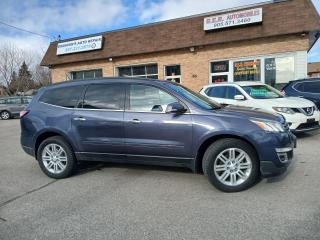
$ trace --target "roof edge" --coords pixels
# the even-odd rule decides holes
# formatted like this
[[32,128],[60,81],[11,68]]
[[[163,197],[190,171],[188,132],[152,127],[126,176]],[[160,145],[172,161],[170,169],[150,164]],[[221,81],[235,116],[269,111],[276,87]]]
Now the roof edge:
[[128,30],[141,28],[171,22],[183,20],[192,18],[197,17],[205,16],[209,15],[213,15],[221,13],[227,13],[233,11],[235,11],[258,6],[274,4],[290,1],[293,1],[291,0],[268,0],[259,3],[249,4],[247,5],[230,8],[213,11],[197,14],[189,15],[184,17],[180,17],[172,19],[159,21],[150,23],[142,24],[135,26],[107,31],[100,32],[96,33],[83,35],[75,37],[63,39],[64,40],[54,41],[50,42],[53,43],[61,43],[89,37],[97,36],[98,35],[102,35],[110,33],[124,31]]

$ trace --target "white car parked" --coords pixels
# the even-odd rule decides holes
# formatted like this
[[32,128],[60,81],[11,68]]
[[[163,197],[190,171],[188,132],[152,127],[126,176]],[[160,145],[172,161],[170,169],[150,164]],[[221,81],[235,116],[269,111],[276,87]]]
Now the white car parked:
[[285,118],[293,132],[301,132],[314,130],[320,128],[319,122],[320,120],[320,113],[315,104],[308,100],[297,97],[285,97],[282,93],[268,85],[258,82],[252,82],[248,81],[247,82],[219,83],[206,86],[199,92],[203,95],[221,104],[241,106],[248,107],[270,111],[270,112],[282,114]]

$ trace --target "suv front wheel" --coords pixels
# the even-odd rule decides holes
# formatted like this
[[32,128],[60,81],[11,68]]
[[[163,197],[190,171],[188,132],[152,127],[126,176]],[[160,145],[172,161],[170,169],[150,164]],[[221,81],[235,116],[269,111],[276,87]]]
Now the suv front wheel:
[[253,148],[247,143],[241,140],[235,139],[222,139],[211,144],[204,154],[203,163],[203,170],[213,185],[224,192],[236,192],[244,190],[255,184],[259,175],[259,167],[257,154]]
[[38,149],[37,156],[38,161],[41,168],[44,173],[49,177],[59,179],[67,177],[71,175],[76,165],[76,159],[73,152],[72,148],[69,143],[65,141],[62,137],[58,136],[54,136],[46,139],[40,145]]

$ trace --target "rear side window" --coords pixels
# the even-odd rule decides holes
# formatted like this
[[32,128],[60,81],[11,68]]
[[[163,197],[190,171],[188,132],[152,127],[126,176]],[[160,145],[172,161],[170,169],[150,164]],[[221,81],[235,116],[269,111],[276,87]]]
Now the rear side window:
[[84,86],[71,86],[69,87],[63,87],[59,88],[49,89],[40,97],[39,101],[42,102],[58,106],[69,108],[74,108],[77,104],[82,93]]
[[228,86],[226,89],[226,98],[229,99],[235,99],[233,98],[237,95],[243,95],[237,88],[232,86]]
[[302,91],[303,93],[304,89],[304,83],[298,83],[294,85],[294,88],[299,91]]
[[0,99],[0,104],[6,104],[6,100],[4,99]]
[[217,87],[213,87],[206,90],[206,92],[207,96],[211,97],[220,98],[225,98],[225,94],[226,88],[225,86],[219,86]]
[[21,104],[21,98],[10,98],[8,99],[7,100],[7,104]]
[[123,110],[124,108],[125,94],[125,89],[123,85],[119,84],[100,84],[98,85],[90,85],[87,90],[85,94],[83,105],[83,108],[90,109],[96,109],[117,110]]
[[315,81],[313,82],[305,82],[304,85],[304,92],[315,93],[320,94],[320,81]]

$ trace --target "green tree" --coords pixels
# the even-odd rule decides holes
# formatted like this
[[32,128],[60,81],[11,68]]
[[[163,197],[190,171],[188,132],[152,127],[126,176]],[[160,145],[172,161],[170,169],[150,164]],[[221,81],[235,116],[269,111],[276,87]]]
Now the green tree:
[[24,92],[28,90],[33,89],[35,86],[33,79],[32,81],[32,76],[31,72],[30,72],[27,64],[26,64],[24,60],[19,70],[18,77],[18,84],[17,91]]
[[9,90],[13,95],[16,91],[17,93],[18,87],[18,77],[16,71],[13,71],[11,77],[9,86]]

